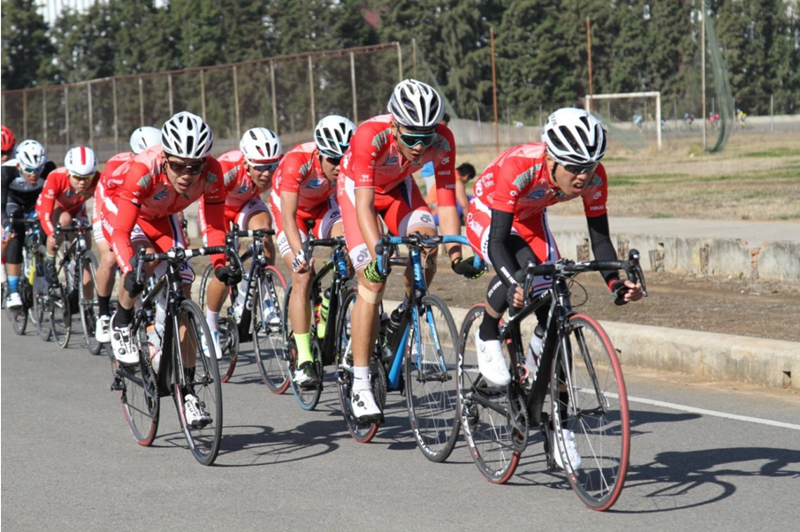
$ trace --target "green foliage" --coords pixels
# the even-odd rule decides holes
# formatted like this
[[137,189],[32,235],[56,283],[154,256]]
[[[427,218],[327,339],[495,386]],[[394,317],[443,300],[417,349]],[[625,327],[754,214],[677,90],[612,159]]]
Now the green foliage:
[[37,11],[34,0],[2,0],[2,89],[20,89],[47,83],[50,72],[49,61],[55,51],[47,36],[48,27],[43,18]]

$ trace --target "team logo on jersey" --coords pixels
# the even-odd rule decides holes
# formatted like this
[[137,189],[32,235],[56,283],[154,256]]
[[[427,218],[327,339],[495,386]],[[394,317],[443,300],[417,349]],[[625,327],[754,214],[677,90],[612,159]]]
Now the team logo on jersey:
[[218,178],[219,177],[215,174],[210,172],[209,171],[206,177],[206,184],[212,184],[217,182]]
[[520,174],[514,179],[513,184],[517,189],[521,191],[534,179],[536,175],[541,169],[541,164],[537,164]]
[[167,197],[167,190],[162,190],[155,194],[153,198],[155,201],[159,201]]
[[450,163],[450,157],[445,157],[441,160],[441,164],[443,165],[446,165]]
[[602,191],[598,191],[592,198],[594,200],[596,200],[602,197]]
[[315,179],[311,179],[307,182],[306,187],[306,188],[311,189],[318,189],[322,187],[323,183],[322,179],[316,178]]
[[483,195],[482,185],[480,181],[475,184],[474,188],[474,192],[476,196],[480,196],[479,197]]
[[246,193],[249,189],[249,186],[247,185],[243,185],[238,189],[237,194],[242,194]]
[[546,195],[546,191],[542,189],[535,189],[525,198],[532,199],[539,199],[545,196]]
[[388,166],[397,164],[398,160],[398,157],[396,156],[392,156],[388,158],[384,164],[384,166]]

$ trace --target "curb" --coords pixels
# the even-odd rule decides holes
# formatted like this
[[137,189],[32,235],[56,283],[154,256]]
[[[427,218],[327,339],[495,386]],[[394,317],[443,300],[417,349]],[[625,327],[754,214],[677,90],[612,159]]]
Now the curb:
[[[800,343],[696,331],[605,321],[600,321],[608,334],[623,364],[652,370],[682,373],[709,379],[740,382],[772,389],[788,389],[800,391]],[[459,330],[468,309],[457,307],[449,307]],[[531,335],[536,321],[528,320],[522,323],[523,336]],[[400,301],[383,301],[389,309],[396,307]]]

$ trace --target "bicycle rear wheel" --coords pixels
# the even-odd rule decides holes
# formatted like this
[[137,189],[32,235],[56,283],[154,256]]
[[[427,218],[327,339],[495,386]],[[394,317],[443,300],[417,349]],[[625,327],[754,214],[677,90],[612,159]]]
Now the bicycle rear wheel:
[[57,345],[62,349],[66,347],[69,341],[71,334],[71,310],[68,296],[63,284],[58,287],[50,287],[47,299],[47,309],[48,319],[53,338]]
[[[342,413],[347,425],[348,431],[355,440],[360,443],[367,443],[373,439],[377,432],[380,422],[376,421],[363,423],[358,421],[352,410],[351,401],[351,396],[353,380],[353,361],[351,345],[351,313],[357,297],[357,290],[349,290],[344,296],[342,305],[339,309],[336,332],[337,346],[337,387]],[[373,393],[382,411],[385,407],[386,399],[386,373],[381,362],[374,357],[371,357],[370,366],[370,371]]]
[[[521,453],[527,442],[527,430],[528,424],[527,411],[521,398],[509,400],[509,387],[499,388],[488,385],[481,375],[478,368],[477,349],[474,338],[484,314],[484,304],[477,304],[468,311],[460,330],[459,339],[460,346],[457,363],[458,406],[462,430],[473,460],[481,473],[491,482],[501,484],[507,482],[516,470]],[[520,426],[525,427],[522,432],[510,423],[505,414],[487,406],[490,404],[500,410],[513,412]]]
[[275,394],[283,394],[290,385],[291,376],[287,370],[286,357],[286,325],[281,308],[287,290],[285,281],[279,271],[273,267],[267,267],[257,276],[257,300],[253,302],[253,320],[252,324],[257,364],[263,381],[270,391]]
[[572,431],[575,445],[582,459],[579,464],[571,463],[566,452],[562,431],[556,429],[556,445],[553,451],[560,453],[570,485],[587,507],[600,511],[606,510],[614,504],[622,491],[628,467],[630,447],[630,422],[626,390],[620,364],[615,351],[605,331],[594,319],[584,315],[575,315],[569,319],[567,343],[559,348],[552,368],[551,379],[552,412],[553,426]]
[[[311,350],[315,367],[320,380],[316,386],[309,388],[296,385],[293,378],[290,378],[290,383],[295,399],[302,408],[309,411],[314,410],[318,403],[321,396],[322,388],[322,381],[324,370],[322,363],[322,356],[320,343],[316,336],[316,332],[315,327],[310,327],[310,338]],[[297,352],[296,344],[293,337],[292,330],[287,333],[289,340],[286,344],[286,364],[289,375],[293,376],[296,368]],[[287,332],[290,327],[289,310],[288,312],[290,297],[291,299],[292,286],[289,286],[285,295],[283,307],[283,320],[287,325]],[[313,299],[310,307],[313,313]]]
[[[191,451],[198,462],[204,465],[212,465],[219,451],[222,433],[223,419],[223,410],[221,381],[216,357],[213,348],[213,340],[204,315],[197,304],[190,300],[182,300],[178,309],[178,322],[183,330],[182,334],[173,334],[173,368],[176,373],[173,386],[173,396],[181,426]],[[212,421],[195,427],[187,422],[184,410],[184,401],[186,393],[194,395],[200,403],[201,408],[210,414]],[[189,370],[182,380],[176,372],[185,365],[178,360],[191,361],[195,361],[193,376]]]
[[50,322],[46,317],[46,296],[34,290],[32,298],[33,304],[29,312],[29,319],[36,325],[37,331],[41,339],[46,342],[50,340],[51,334]]
[[[222,349],[221,357],[218,360],[219,371],[223,383],[228,382],[232,376],[235,369],[238,357],[240,340],[235,319],[229,315],[228,317],[219,319],[218,324],[219,341]],[[201,309],[206,310],[208,284],[213,278],[213,265],[209,264],[203,272],[200,288],[199,297],[199,305]],[[226,287],[226,299],[230,296]]]
[[160,414],[160,400],[156,374],[149,360],[149,344],[143,324],[135,334],[141,357],[140,363],[132,366],[125,366],[121,375],[118,371],[120,365],[114,358],[113,363],[115,373],[121,377],[123,388],[119,393],[123,414],[134,437],[140,446],[150,446],[156,437]]
[[419,310],[419,345],[416,344],[416,333],[411,326],[408,342],[408,354],[405,366],[405,381],[409,419],[418,447],[426,458],[434,462],[442,462],[448,458],[457,441],[459,429],[458,398],[456,371],[458,351],[458,331],[447,305],[436,295],[427,295],[422,298]]
[[96,274],[98,263],[94,254],[90,252],[86,252],[83,257],[81,270],[85,276],[87,271],[90,278],[88,283],[78,289],[79,297],[79,310],[84,339],[88,351],[93,355],[98,355],[102,348],[102,344],[98,342],[95,337],[96,324],[99,313],[99,302],[96,289],[97,283],[96,278]]
[[[24,335],[26,331],[28,320],[28,305],[31,301],[30,292],[30,286],[25,277],[20,277],[18,291],[23,302],[23,306],[13,309],[5,307],[5,312],[12,324],[14,332],[18,335]],[[5,283],[3,285],[4,289],[3,300],[5,300],[7,287]]]

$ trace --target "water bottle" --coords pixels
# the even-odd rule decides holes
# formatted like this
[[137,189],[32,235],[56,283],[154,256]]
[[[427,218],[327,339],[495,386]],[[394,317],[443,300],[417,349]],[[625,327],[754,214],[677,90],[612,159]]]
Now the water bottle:
[[330,288],[327,288],[324,293],[322,299],[317,329],[317,334],[319,338],[324,338],[326,330],[331,292]]
[[162,339],[158,332],[157,324],[152,323],[147,325],[146,330],[150,353],[150,361],[154,371],[158,372],[160,364],[161,351],[162,343]]
[[156,299],[155,329],[159,336],[163,338],[164,330],[166,319],[166,313],[167,295],[165,289]]
[[402,310],[399,306],[397,309],[393,310],[386,326],[385,343],[382,348],[382,358],[385,362],[391,360],[393,354],[391,350],[391,346],[392,340],[395,334],[399,329],[401,325],[402,314]]
[[525,365],[529,372],[532,379],[535,380],[537,375],[544,344],[544,336],[545,330],[541,325],[537,325],[530,339],[525,361]]
[[67,292],[69,293],[73,291],[75,276],[76,278],[77,262],[72,257],[67,265],[66,271],[67,283]]

